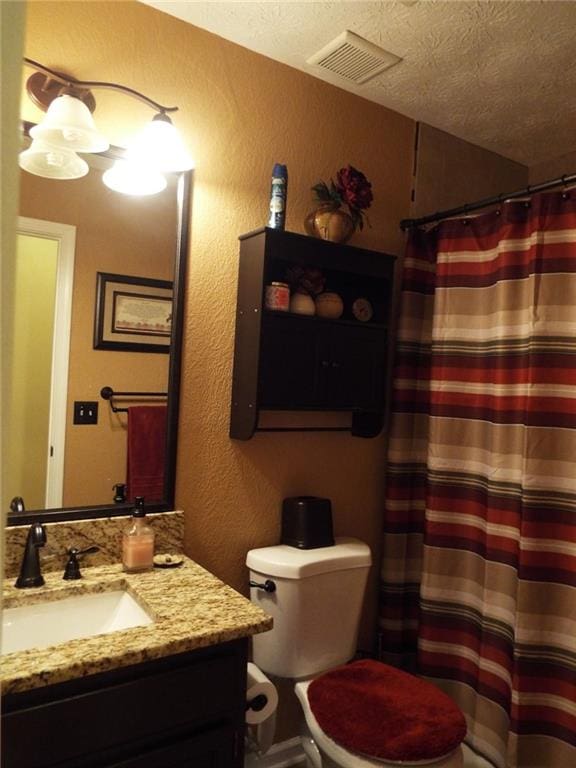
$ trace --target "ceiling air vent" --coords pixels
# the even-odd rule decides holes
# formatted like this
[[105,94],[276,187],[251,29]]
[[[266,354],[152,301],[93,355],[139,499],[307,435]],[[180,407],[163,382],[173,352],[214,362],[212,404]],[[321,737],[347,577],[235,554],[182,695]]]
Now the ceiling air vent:
[[377,46],[349,31],[345,31],[321,50],[306,60],[308,64],[316,65],[326,71],[337,75],[357,84],[362,84],[368,81],[385,70],[400,62],[401,58]]

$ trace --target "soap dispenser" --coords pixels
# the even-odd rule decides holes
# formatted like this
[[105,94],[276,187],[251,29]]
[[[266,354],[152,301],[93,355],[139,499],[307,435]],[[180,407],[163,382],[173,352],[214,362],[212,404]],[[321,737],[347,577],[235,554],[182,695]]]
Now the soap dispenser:
[[143,497],[137,496],[135,500],[135,506],[130,524],[123,534],[122,549],[122,561],[124,571],[132,573],[153,569],[154,545],[154,533],[152,529],[146,522]]

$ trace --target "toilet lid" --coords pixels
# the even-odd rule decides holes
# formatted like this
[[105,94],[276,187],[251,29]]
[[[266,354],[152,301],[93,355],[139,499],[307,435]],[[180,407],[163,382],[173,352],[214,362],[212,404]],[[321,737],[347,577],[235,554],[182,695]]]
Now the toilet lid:
[[435,760],[448,754],[459,746],[466,734],[466,722],[461,712],[449,697],[433,685],[395,668],[373,660],[363,660],[336,668],[312,681],[308,687],[307,696],[310,707],[321,729],[332,739],[346,749],[381,760],[415,762]]

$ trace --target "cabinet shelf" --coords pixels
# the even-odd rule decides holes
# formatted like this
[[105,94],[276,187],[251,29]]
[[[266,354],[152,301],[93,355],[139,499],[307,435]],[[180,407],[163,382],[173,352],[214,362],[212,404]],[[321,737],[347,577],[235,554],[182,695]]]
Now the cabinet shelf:
[[384,330],[388,328],[387,324],[369,321],[367,322],[343,318],[333,319],[320,317],[315,315],[309,316],[291,312],[286,312],[263,309],[263,322],[275,322],[277,318],[291,318],[291,322],[298,323],[302,323],[305,327],[308,323],[315,325],[338,326],[344,326],[360,328],[375,328],[380,330]]
[[[353,423],[347,429],[357,436],[375,437],[382,429],[386,383],[386,363],[395,256],[273,229],[264,228],[240,237],[240,253],[230,431],[231,438],[247,440],[257,431],[336,431],[343,427],[258,427],[260,411],[349,411]],[[344,310],[340,319],[330,319],[265,309],[265,286],[274,281],[287,282],[295,267],[320,270],[326,289],[338,293],[343,300]],[[365,323],[353,316],[352,306],[358,297],[368,300],[373,310],[373,318]]]

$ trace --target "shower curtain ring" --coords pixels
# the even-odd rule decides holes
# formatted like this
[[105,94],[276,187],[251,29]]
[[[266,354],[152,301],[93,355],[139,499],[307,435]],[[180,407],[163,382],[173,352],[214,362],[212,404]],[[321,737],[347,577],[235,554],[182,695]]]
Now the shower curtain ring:
[[[525,200],[524,199],[523,204],[526,209],[529,209],[531,206],[531,200]],[[532,191],[531,185],[527,185],[526,190],[527,195],[531,195]]]

